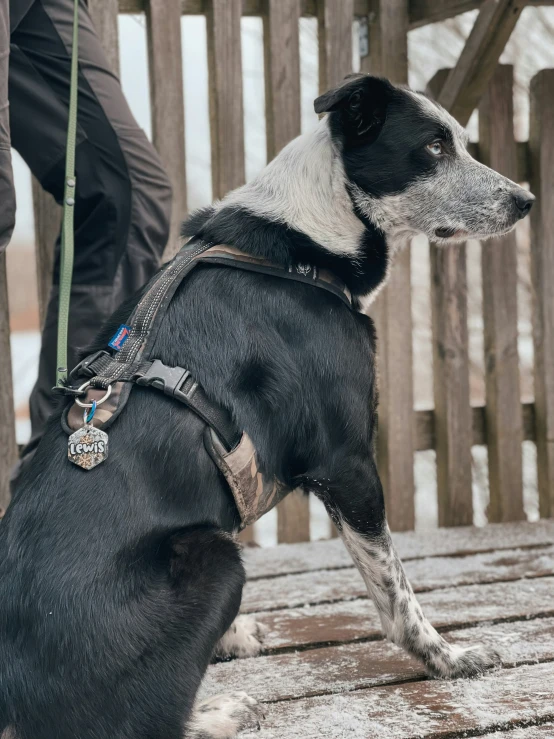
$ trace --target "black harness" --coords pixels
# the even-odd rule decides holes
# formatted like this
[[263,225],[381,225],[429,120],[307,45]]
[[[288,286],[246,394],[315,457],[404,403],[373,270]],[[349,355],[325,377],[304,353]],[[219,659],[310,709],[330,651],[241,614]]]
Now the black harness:
[[[73,369],[70,376],[71,385],[64,387],[63,392],[87,403],[111,393],[104,405],[99,407],[96,419],[103,430],[107,429],[123,410],[134,385],[151,387],[182,403],[199,416],[216,435],[217,442],[221,441],[227,452],[235,448],[243,437],[242,429],[237,428],[227,410],[210,400],[189,371],[181,367],[169,367],[152,356],[152,350],[167,309],[177,289],[197,264],[215,264],[252,271],[310,284],[331,292],[352,309],[352,300],[347,287],[331,273],[311,265],[297,264],[284,268],[225,245],[213,245],[200,240],[186,245],[149,283],[125,326],[120,327],[120,340],[110,342],[111,351],[102,350],[88,356]],[[83,425],[82,412],[75,403],[63,414],[62,423],[66,432],[71,434]]]

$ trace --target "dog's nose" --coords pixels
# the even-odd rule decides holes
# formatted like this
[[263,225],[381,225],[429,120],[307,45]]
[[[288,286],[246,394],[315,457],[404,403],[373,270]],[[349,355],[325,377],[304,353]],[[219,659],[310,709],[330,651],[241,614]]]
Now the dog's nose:
[[531,193],[525,190],[521,189],[516,192],[513,197],[518,214],[519,218],[525,217],[529,212],[535,200],[535,196]]

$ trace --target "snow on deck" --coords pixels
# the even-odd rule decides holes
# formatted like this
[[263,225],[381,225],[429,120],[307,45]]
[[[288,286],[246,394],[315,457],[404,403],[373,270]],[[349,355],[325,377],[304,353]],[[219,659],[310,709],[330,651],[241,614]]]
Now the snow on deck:
[[502,652],[503,666],[477,680],[428,680],[418,662],[382,638],[376,611],[366,598],[363,584],[338,540],[244,551],[249,580],[244,591],[243,610],[254,614],[268,629],[264,652],[259,657],[211,665],[202,689],[202,696],[242,689],[265,704],[261,730],[240,734],[246,739],[373,739],[440,739],[471,736],[493,736],[498,739],[554,739],[554,521],[541,521],[536,524],[500,524],[481,529],[469,528],[435,531],[431,535],[395,534],[396,543],[425,612],[447,639],[465,646],[478,643],[493,645]]

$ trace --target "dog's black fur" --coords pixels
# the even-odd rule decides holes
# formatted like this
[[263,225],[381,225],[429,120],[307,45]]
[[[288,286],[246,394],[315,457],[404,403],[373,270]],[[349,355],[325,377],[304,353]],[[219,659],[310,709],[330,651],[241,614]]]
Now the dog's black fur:
[[[10,726],[18,739],[181,739],[212,650],[238,613],[244,577],[239,551],[229,535],[240,523],[232,495],[202,444],[203,423],[184,407],[152,389],[134,388],[126,409],[110,430],[110,459],[88,473],[67,462],[67,437],[55,415],[0,527],[0,729]],[[336,297],[313,286],[230,268],[203,266],[195,269],[174,297],[162,325],[153,355],[167,364],[187,367],[212,399],[231,411],[237,425],[251,435],[264,473],[322,496],[340,527],[345,522],[365,536],[380,536],[385,526],[383,496],[372,453],[376,409],[374,328],[369,317],[350,310]],[[362,77],[345,97],[342,90],[320,100],[319,109],[330,111],[330,129],[343,154],[347,179],[375,197],[399,191],[437,165],[420,146],[436,135],[436,123],[425,119],[408,95],[386,82]],[[389,260],[386,235],[358,211],[366,226],[356,258],[332,253],[293,227],[234,206],[200,211],[185,225],[185,233],[237,247],[279,263],[310,262],[331,269],[346,282],[356,298],[367,294],[384,279]],[[111,333],[130,313],[128,306],[103,330],[95,348],[104,348]],[[412,121],[410,146],[405,141],[406,116]],[[394,173],[394,180],[383,178],[383,169]]]

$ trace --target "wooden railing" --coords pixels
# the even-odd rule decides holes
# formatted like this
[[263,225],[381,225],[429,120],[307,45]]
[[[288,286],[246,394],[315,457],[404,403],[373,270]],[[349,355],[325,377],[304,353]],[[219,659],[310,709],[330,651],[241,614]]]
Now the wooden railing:
[[[554,206],[554,70],[542,70],[531,85],[531,133],[529,142],[514,142],[512,106],[513,68],[493,64],[480,104],[479,144],[470,145],[474,156],[521,183],[529,182],[538,200],[533,210],[531,250],[535,356],[535,402],[520,402],[517,340],[517,283],[516,244],[512,234],[482,247],[486,384],[487,406],[470,406],[465,244],[443,249],[430,244],[434,388],[434,409],[414,411],[410,255],[408,250],[397,259],[388,285],[373,310],[379,334],[380,405],[379,464],[386,491],[389,521],[395,530],[414,528],[414,451],[436,449],[439,524],[450,526],[472,524],[471,445],[487,444],[491,498],[489,521],[523,520],[522,440],[536,442],[541,517],[554,516]],[[361,59],[361,70],[382,74],[400,83],[407,80],[407,32],[410,27],[482,4],[459,0],[272,0],[126,0],[89,0],[90,9],[115,70],[118,66],[117,12],[145,12],[148,42],[153,141],[171,178],[175,196],[169,254],[175,250],[179,224],[187,209],[183,84],[180,19],[181,13],[205,13],[207,31],[213,197],[219,197],[245,181],[240,14],[262,14],[265,52],[267,151],[269,160],[300,131],[300,76],[299,19],[302,14],[317,15],[319,34],[319,85],[323,91],[352,70],[352,22],[357,15],[368,23],[370,54]],[[9,337],[4,260],[0,265],[0,507],[8,502],[8,470],[16,454],[9,354]],[[52,249],[59,219],[48,197],[35,187],[35,219],[41,315],[49,287]],[[302,541],[310,538],[308,501],[293,494],[278,508],[278,541]],[[448,74],[442,70],[430,84],[430,90],[438,95]]]

